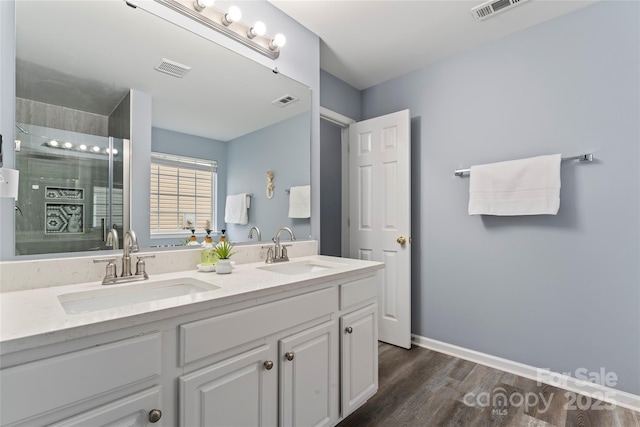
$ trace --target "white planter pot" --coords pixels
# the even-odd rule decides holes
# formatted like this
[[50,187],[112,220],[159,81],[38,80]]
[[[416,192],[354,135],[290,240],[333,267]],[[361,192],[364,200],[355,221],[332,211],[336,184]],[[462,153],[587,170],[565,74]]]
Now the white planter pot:
[[233,267],[230,260],[228,259],[220,259],[217,264],[216,267],[216,272],[219,274],[228,274],[232,272]]

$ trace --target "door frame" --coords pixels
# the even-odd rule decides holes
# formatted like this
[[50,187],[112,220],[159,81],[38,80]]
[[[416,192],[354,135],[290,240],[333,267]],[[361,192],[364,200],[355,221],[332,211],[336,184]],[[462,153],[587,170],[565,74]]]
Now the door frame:
[[341,214],[341,257],[348,256],[349,252],[349,168],[349,125],[357,122],[355,120],[336,112],[321,106],[320,109],[320,118],[341,127],[341,149],[342,157],[341,162],[342,166],[341,175],[341,187],[342,185],[341,198],[342,205]]

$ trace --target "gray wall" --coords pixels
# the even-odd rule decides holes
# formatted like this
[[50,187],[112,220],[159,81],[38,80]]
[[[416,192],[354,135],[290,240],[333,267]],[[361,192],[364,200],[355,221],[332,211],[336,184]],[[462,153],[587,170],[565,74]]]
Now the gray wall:
[[114,109],[108,119],[108,124],[109,130],[108,135],[115,138],[124,139],[129,139],[131,131],[131,95],[129,90],[126,94]]
[[320,247],[320,255],[341,256],[342,222],[342,172],[341,127],[325,120],[321,120],[320,130],[321,144],[321,153],[320,157],[322,186],[320,194],[321,203],[320,210],[320,228],[321,232]]
[[[416,334],[553,371],[572,372],[581,367],[596,372],[602,367],[620,377],[616,388],[640,395],[640,211],[640,126],[640,65],[639,2],[610,1],[597,4],[531,28],[362,92],[365,119],[407,108],[412,114],[413,189],[413,301],[412,330]],[[595,150],[596,162],[589,164],[563,163],[560,212],[557,216],[521,217],[467,216],[469,180],[452,176],[455,168],[557,152],[572,155]]]
[[[320,180],[322,184],[320,191],[320,253],[324,255],[341,256],[341,239],[342,205],[341,201],[342,185],[342,171],[341,132],[340,127],[325,120],[321,120],[320,127]],[[357,121],[361,119],[361,91],[353,87],[324,70],[320,70],[320,105],[332,111]]]
[[361,119],[362,112],[361,97],[361,91],[353,87],[324,70],[320,70],[320,104],[321,106],[357,121]]
[[[217,186],[218,191],[216,200],[218,208],[218,212],[217,219],[218,229],[224,228],[224,204],[226,196],[227,178],[228,169],[227,166],[227,143],[220,141],[158,128],[153,128],[152,132],[151,151],[217,161],[218,172],[217,177],[218,181]],[[166,241],[159,239],[153,239],[153,244],[165,244],[181,242],[185,239],[170,239]],[[203,233],[200,229],[197,233],[200,239]]]
[[[270,241],[280,227],[286,226],[291,227],[298,239],[308,239],[311,231],[309,219],[288,218],[289,195],[284,191],[292,186],[310,185],[310,173],[309,169],[310,159],[309,134],[310,113],[305,113],[228,142],[228,165],[227,194],[249,193],[253,194],[249,211],[249,221],[247,225],[226,224],[230,240],[245,241],[251,226],[256,225],[261,229],[263,241]],[[266,173],[269,169],[274,172],[275,193],[272,199],[266,198]],[[224,212],[224,202],[219,208]]]

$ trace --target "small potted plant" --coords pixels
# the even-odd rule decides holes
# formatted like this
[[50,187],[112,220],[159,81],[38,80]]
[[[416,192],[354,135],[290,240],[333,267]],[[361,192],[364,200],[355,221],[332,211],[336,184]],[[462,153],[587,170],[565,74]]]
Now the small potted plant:
[[218,258],[218,262],[216,266],[216,272],[219,274],[227,274],[232,272],[232,268],[231,262],[229,258],[237,252],[232,252],[233,244],[226,241],[222,241],[217,243],[214,250]]

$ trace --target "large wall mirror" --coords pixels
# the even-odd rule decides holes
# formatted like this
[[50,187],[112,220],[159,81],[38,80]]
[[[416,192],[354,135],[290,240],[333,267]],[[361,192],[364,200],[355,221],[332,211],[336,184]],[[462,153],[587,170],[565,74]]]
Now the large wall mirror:
[[[289,188],[310,183],[310,88],[139,8],[132,8],[123,1],[16,1],[16,139],[20,141],[20,150],[16,152],[16,165],[21,174],[16,213],[16,255],[45,254],[110,249],[103,240],[107,231],[115,227],[121,236],[128,226],[131,212],[147,214],[157,210],[148,230],[135,230],[137,234],[151,233],[151,245],[178,244],[185,240],[185,231],[177,232],[159,226],[160,222],[176,224],[176,228],[195,228],[200,241],[207,221],[218,231],[224,228],[232,241],[245,242],[252,226],[258,227],[267,241],[283,226],[290,226],[299,238],[309,238],[310,218],[289,218]],[[150,94],[152,101],[151,152],[165,154],[165,161],[175,156],[212,161],[216,168],[211,190],[197,183],[198,170],[184,176],[177,186],[178,194],[167,195],[150,184],[152,179],[162,180],[162,170],[144,182],[131,182],[131,186],[149,189],[153,206],[129,198],[127,171],[130,167],[128,144],[147,143],[130,138],[130,126],[137,120],[128,108],[130,89]],[[225,205],[228,195],[250,194],[247,223],[225,223]],[[213,212],[190,204],[196,192],[203,189],[212,193]],[[272,171],[275,188],[272,199],[266,193],[267,171]],[[292,102],[274,102],[286,98]]]

